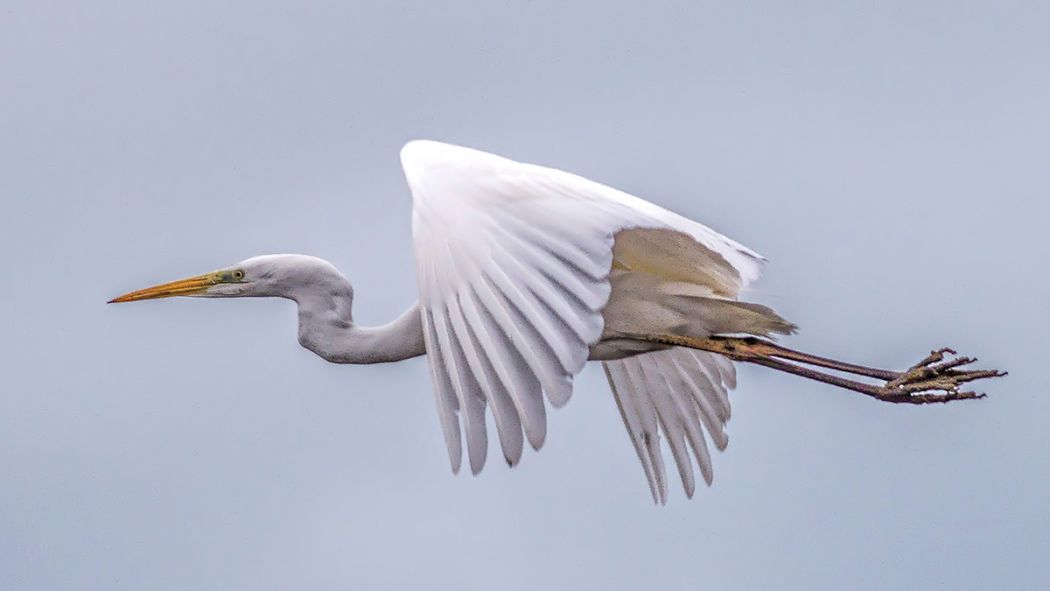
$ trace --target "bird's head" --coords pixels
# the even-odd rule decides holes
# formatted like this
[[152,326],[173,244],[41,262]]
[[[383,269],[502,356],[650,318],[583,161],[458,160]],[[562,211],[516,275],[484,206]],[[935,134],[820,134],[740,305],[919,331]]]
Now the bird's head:
[[223,269],[138,290],[114,298],[108,303],[118,303],[180,296],[191,297],[284,297],[296,299],[297,294],[305,290],[329,289],[338,286],[347,290],[350,286],[334,266],[320,258],[304,255],[282,254],[253,257]]

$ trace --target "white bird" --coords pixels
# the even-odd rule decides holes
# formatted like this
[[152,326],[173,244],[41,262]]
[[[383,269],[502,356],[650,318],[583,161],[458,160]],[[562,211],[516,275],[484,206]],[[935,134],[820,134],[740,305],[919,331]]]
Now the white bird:
[[[589,359],[602,362],[623,421],[643,467],[655,502],[666,503],[667,481],[659,441],[664,435],[688,496],[695,492],[693,461],[709,486],[713,472],[706,437],[719,451],[727,446],[725,425],[731,414],[727,391],[737,383],[732,360],[752,362],[848,388],[886,401],[920,403],[980,397],[957,389],[964,381],[1001,374],[954,369],[970,359],[943,360],[943,349],[904,373],[873,369],[800,353],[758,338],[791,333],[795,327],[767,307],[736,299],[759,275],[763,257],[703,225],[634,196],[569,173],[443,143],[419,140],[405,144],[400,157],[413,199],[412,227],[420,301],[387,326],[361,327],[352,322],[352,286],[332,264],[315,257],[285,254],[254,257],[218,271],[129,293],[111,303],[176,296],[213,297],[283,297],[298,304],[299,343],[330,362],[354,364],[392,362],[426,354],[452,470],[459,471],[464,437],[471,472],[481,471],[487,455],[486,409],[490,407],[505,460],[513,467],[521,458],[525,441],[538,450],[546,438],[546,402],[559,408],[570,399],[573,379]],[[825,367],[886,381],[881,385],[849,380],[784,361]]]

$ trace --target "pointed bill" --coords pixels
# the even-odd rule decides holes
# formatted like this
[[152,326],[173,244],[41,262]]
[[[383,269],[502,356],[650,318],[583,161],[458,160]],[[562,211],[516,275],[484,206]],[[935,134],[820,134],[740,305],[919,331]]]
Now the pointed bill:
[[106,303],[121,303],[141,300],[163,298],[179,296],[189,296],[202,294],[210,287],[220,282],[217,273],[209,273],[158,285],[135,291],[122,295],[111,300]]

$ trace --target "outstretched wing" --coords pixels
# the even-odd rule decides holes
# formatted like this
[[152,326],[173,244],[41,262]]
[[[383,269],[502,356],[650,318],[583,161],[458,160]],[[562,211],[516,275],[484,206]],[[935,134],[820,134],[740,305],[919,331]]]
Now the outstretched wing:
[[693,466],[694,456],[703,479],[709,486],[713,477],[711,460],[704,433],[719,450],[725,449],[728,440],[724,427],[730,416],[728,390],[735,387],[735,370],[729,359],[712,353],[680,347],[673,347],[618,360],[603,362],[604,368],[626,428],[646,474],[654,500],[662,505],[667,499],[667,479],[660,449],[660,433],[665,434],[687,495],[691,497],[695,489]]
[[703,226],[637,198],[566,172],[517,162],[475,150],[429,141],[412,141],[401,150],[402,165],[413,196],[413,236],[427,355],[453,471],[460,467],[462,448],[460,420],[466,437],[469,462],[474,474],[483,467],[487,448],[485,409],[490,405],[505,458],[513,466],[521,457],[524,438],[539,449],[547,433],[543,394],[555,407],[565,404],[570,397],[573,377],[587,361],[590,346],[600,339],[603,328],[602,310],[610,295],[609,275],[615,233],[625,228],[669,228],[689,235],[732,271],[722,274],[734,283],[726,288],[733,293],[758,275],[759,255]]

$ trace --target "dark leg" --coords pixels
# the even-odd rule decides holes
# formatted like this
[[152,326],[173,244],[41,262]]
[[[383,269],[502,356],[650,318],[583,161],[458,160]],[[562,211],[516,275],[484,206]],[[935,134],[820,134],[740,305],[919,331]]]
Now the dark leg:
[[714,337],[710,340],[719,341],[741,341],[754,352],[767,357],[774,357],[803,363],[809,365],[827,368],[852,374],[889,381],[898,377],[899,372],[851,364],[790,349],[771,342],[752,337],[733,339],[726,337]]
[[[964,357],[945,360],[946,355],[955,355],[954,351],[947,349],[935,351],[906,371],[900,372],[866,367],[808,354],[782,347],[772,342],[752,337],[713,337],[706,339],[695,339],[673,335],[645,336],[645,340],[694,348],[724,355],[736,361],[753,363],[854,391],[888,402],[918,404],[982,398],[984,394],[958,390],[962,384],[978,379],[1002,376],[1006,373],[995,370],[962,370],[956,369],[976,360]],[[883,380],[884,384],[875,384],[853,380],[784,361],[785,359],[856,375]]]

